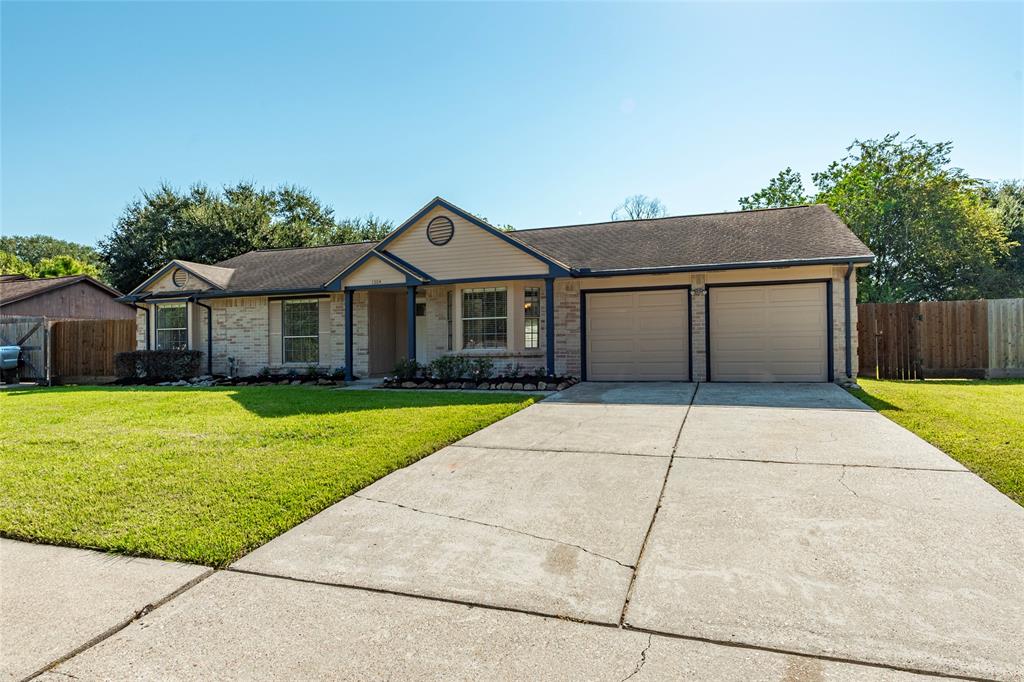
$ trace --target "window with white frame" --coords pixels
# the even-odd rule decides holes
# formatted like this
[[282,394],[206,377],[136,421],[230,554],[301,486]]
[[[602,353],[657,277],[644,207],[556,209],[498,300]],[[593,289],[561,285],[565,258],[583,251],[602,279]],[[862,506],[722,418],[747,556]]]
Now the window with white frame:
[[161,304],[156,307],[156,350],[187,350],[188,344],[187,303],[173,303]]
[[503,349],[508,347],[507,332],[508,328],[507,305],[507,290],[503,287],[464,289],[462,293],[462,349]]
[[296,300],[286,300],[282,302],[283,359],[285,363],[294,363],[315,364],[319,362],[319,299],[298,299]]
[[526,287],[524,290],[524,349],[539,349],[540,321],[540,289],[537,287]]

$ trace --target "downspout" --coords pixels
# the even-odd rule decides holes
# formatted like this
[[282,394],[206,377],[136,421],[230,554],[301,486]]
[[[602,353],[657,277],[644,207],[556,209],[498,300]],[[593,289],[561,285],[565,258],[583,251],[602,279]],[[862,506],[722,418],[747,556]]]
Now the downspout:
[[851,323],[852,317],[851,312],[851,278],[855,270],[854,262],[848,262],[844,280],[845,336],[845,372],[848,379],[852,381],[854,378],[852,375],[852,349],[851,345],[852,335]]
[[207,375],[213,375],[212,364],[212,308],[200,301],[194,295],[191,299],[194,304],[206,309],[207,313]]
[[136,302],[131,302],[132,307],[138,310],[142,310],[145,314],[146,323],[145,332],[145,340],[146,350],[151,350],[150,333],[151,328],[150,311],[150,306],[139,306]]

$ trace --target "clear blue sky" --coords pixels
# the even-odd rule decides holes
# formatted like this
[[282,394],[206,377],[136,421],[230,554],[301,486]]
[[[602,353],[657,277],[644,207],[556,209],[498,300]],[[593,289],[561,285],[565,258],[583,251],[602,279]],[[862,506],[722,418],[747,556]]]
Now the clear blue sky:
[[1024,177],[1024,4],[566,4],[22,3],[3,1],[2,8],[2,231],[6,234],[46,233],[91,244],[106,234],[128,201],[164,180],[183,188],[198,180],[216,186],[247,179],[266,185],[294,183],[307,187],[344,217],[372,213],[399,221],[439,194],[471,211],[520,228],[603,220],[623,197],[637,192],[658,196],[673,214],[736,209],[736,198],[756,190],[785,165],[809,175],[842,155],[850,141],[897,131],[955,143],[954,162],[980,178]]

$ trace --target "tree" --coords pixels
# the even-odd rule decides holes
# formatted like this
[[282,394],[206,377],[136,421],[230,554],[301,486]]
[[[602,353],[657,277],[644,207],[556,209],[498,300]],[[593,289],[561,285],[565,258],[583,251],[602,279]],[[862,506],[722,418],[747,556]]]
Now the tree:
[[829,205],[875,254],[876,260],[860,275],[860,299],[880,302],[967,298],[985,295],[985,281],[999,261],[1009,255],[1011,245],[1006,227],[1000,222],[997,210],[983,200],[980,183],[958,168],[950,167],[951,142],[931,144],[913,137],[900,140],[898,132],[877,140],[856,141],[847,149],[848,155],[812,177],[818,189],[817,201]]
[[185,192],[180,192],[165,184],[153,192],[147,192],[126,207],[109,236],[100,243],[100,251],[108,267],[110,283],[123,291],[130,291],[159,267],[173,259],[215,263],[255,249],[328,245],[377,238],[390,231],[391,223],[372,216],[336,221],[332,208],[322,203],[306,190],[288,184],[275,189],[258,188],[253,183],[240,183],[217,192],[198,183]]
[[987,204],[994,208],[1000,221],[1006,230],[1010,245],[1009,252],[1000,258],[988,281],[988,297],[1024,297],[1024,181],[1004,181],[1000,183],[990,183],[984,187],[982,193]]
[[65,255],[98,267],[102,264],[102,257],[96,249],[87,245],[64,240],[41,234],[27,236],[6,236],[0,237],[0,251],[10,252],[31,264],[36,266],[42,259]]
[[83,274],[96,278],[100,273],[97,267],[89,263],[80,260],[69,255],[61,255],[42,259],[36,267],[36,276],[44,278],[51,277],[58,277]]
[[19,274],[30,276],[35,276],[35,269],[30,263],[11,252],[6,250],[0,250],[0,274],[6,275]]
[[800,173],[793,171],[792,167],[788,167],[778,173],[778,175],[769,181],[768,186],[749,196],[741,197],[738,201],[742,210],[750,210],[768,208],[780,208],[811,203],[812,199],[806,194]]
[[667,213],[665,206],[659,199],[640,194],[636,194],[626,198],[619,206],[615,208],[611,215],[612,220],[637,220],[666,217]]

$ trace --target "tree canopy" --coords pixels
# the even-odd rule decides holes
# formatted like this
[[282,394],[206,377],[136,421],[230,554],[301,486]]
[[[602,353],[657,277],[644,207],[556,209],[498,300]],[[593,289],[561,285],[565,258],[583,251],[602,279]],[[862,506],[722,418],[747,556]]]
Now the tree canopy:
[[378,239],[391,230],[392,224],[371,215],[364,218],[336,220],[332,208],[322,203],[306,190],[290,185],[267,189],[243,182],[217,192],[202,184],[194,185],[183,193],[166,184],[152,192],[147,192],[126,207],[109,236],[100,242],[100,251],[107,265],[109,282],[123,291],[130,291],[158,268],[173,259],[214,263],[257,249],[326,245]]
[[828,205],[875,254],[876,259],[859,277],[859,298],[863,301],[916,301],[1019,295],[1024,289],[1024,277],[1008,268],[1021,261],[1013,230],[1020,228],[1020,184],[1010,184],[989,188],[950,163],[951,142],[928,143],[915,137],[901,138],[897,132],[878,140],[856,140],[847,150],[847,155],[812,176],[818,194],[812,197],[797,193],[800,176],[787,167],[764,189],[739,201],[743,209],[814,202]]
[[611,220],[635,220],[657,218],[663,217],[667,215],[666,207],[659,199],[640,194],[627,197],[619,206],[615,208],[611,215]]
[[769,182],[768,186],[749,196],[738,199],[742,211],[767,208],[780,208],[810,203],[810,198],[805,192],[802,178],[800,173],[793,171],[792,167],[787,167]]

